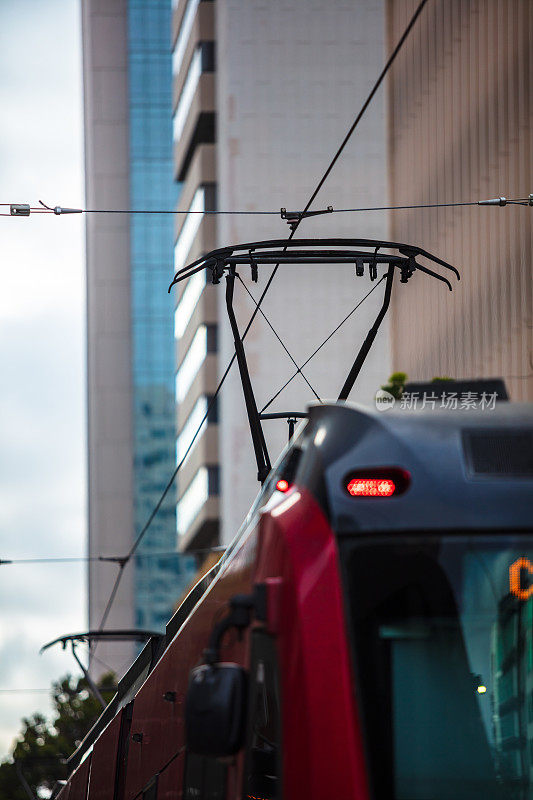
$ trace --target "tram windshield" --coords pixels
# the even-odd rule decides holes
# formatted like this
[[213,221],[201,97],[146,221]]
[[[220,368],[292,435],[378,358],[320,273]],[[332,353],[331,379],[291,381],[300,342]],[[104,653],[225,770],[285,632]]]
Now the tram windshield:
[[352,539],[344,563],[347,576],[351,622],[355,646],[355,667],[358,697],[369,761],[372,796],[377,800],[533,800],[533,536],[523,535],[388,537]]

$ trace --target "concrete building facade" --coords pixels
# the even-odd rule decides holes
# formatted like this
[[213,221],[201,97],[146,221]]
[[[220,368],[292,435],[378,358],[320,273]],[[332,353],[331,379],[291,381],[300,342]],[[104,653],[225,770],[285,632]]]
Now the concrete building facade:
[[[173,308],[166,292],[172,272],[173,215],[87,213],[88,414],[89,442],[89,557],[126,556],[163,491],[174,467],[175,427],[174,392]],[[83,14],[86,180],[87,209],[142,210],[172,209],[178,197],[172,171],[171,97],[172,90],[169,39],[171,20],[171,0],[84,0]],[[171,491],[135,555],[126,567],[104,629],[144,629],[162,631],[191,575],[193,564],[176,553],[175,491]],[[99,629],[119,565],[95,560],[89,563],[89,628]],[[132,661],[137,645],[100,643],[92,650],[94,672],[99,673],[111,667],[120,675]]]
[[[87,185],[88,208],[177,209],[175,216],[87,215],[90,555],[124,555],[157,501],[164,484],[186,452],[234,351],[222,285],[212,286],[201,272],[166,295],[170,274],[216,246],[289,235],[278,209],[302,210],[415,9],[416,0],[278,0],[88,0],[83,4]],[[467,201],[496,196],[527,197],[531,191],[531,93],[529,43],[533,38],[533,15],[528,0],[436,0],[427,4],[387,78],[312,208],[348,208]],[[391,310],[350,399],[370,404],[392,369],[407,371],[409,378],[503,376],[515,400],[531,399],[533,388],[531,209],[471,207],[334,214],[303,221],[297,236],[380,237],[419,244],[457,266],[463,275],[453,294],[419,273],[406,286],[395,284]],[[178,560],[156,553],[191,552],[232,540],[259,486],[238,371],[235,365],[178,475],[177,494],[171,493],[137,561],[125,573],[108,622],[108,627],[161,627],[187,576]],[[283,266],[272,284],[262,309],[300,366],[372,287],[367,278],[355,278],[352,267]],[[264,318],[258,315],[245,341],[258,407],[272,411],[301,410],[316,397],[299,375],[271,404],[270,400],[295,370]],[[335,398],[382,300],[379,287],[303,371],[321,400]],[[89,575],[90,625],[98,625],[118,567],[92,563]],[[265,422],[264,429],[273,461],[288,438],[285,422]],[[238,282],[234,305],[242,331],[254,310],[254,302]],[[96,651],[103,662],[129,661],[133,648],[115,645]],[[248,290],[258,300],[272,270],[261,267],[257,284],[241,269]]]
[[[238,242],[287,237],[289,230],[278,209],[302,210],[382,67],[385,56],[385,3],[379,0],[355,4],[347,0],[283,0],[274,4],[259,0],[180,0],[174,7],[173,26],[175,176],[184,184],[178,208],[189,213],[177,217],[174,266],[177,270],[214,247]],[[237,366],[225,382],[211,417],[181,470],[177,514],[179,549],[186,550],[231,541],[259,487]],[[208,285],[200,273],[176,291],[175,333],[176,341],[177,457],[182,457],[234,350],[225,307],[224,285]],[[355,278],[353,267],[280,267],[262,309],[300,365],[371,287],[367,278]],[[385,123],[385,100],[383,92],[373,103],[338,166],[328,180],[314,206],[341,208],[387,204],[387,145]],[[321,399],[336,397],[381,301],[381,288],[377,290],[303,372]],[[257,316],[245,344],[258,406],[262,408],[295,370],[264,319]],[[386,237],[387,217],[379,212],[354,215],[342,214],[304,221],[298,236]],[[351,396],[368,403],[389,374],[389,347],[386,323]],[[316,397],[299,377],[269,406],[270,411],[301,410]],[[273,459],[288,439],[285,422],[266,422],[265,435]],[[238,285],[234,307],[242,330],[255,308],[248,294]],[[257,285],[241,269],[243,281],[258,300],[271,271],[261,268]],[[208,215],[212,211],[278,211],[270,215]]]
[[[466,202],[497,197],[526,198],[532,193],[533,103],[531,72],[531,43],[533,39],[533,7],[528,0],[434,0],[428,3],[390,73],[388,110],[391,205]],[[533,243],[532,208],[525,206],[489,207],[475,206],[395,211],[391,217],[391,238],[416,242],[459,268],[462,277],[453,294],[437,290],[431,281],[419,280],[394,295],[392,311],[392,348],[394,369],[407,372],[410,379],[428,379],[439,374],[458,378],[503,376],[513,401],[533,400]],[[390,0],[388,24],[389,47],[398,40],[416,6],[415,0]]]

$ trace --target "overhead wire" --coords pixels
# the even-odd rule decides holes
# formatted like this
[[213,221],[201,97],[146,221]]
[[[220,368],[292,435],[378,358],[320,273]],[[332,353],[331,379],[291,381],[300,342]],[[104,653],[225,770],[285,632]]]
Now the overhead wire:
[[[137,214],[152,215],[190,215],[199,214],[203,216],[280,216],[280,210],[218,210],[148,209],[67,209],[57,206],[57,212],[52,208],[44,208],[28,206],[28,210],[33,213],[60,215],[70,213],[93,214],[126,214],[133,215]],[[437,203],[428,203],[346,208],[331,209],[328,213],[334,214],[379,211],[387,211],[462,207],[477,206],[499,206],[514,205],[533,206],[533,195],[531,194],[527,197],[511,198],[501,197],[480,200],[466,201],[456,201]],[[0,216],[11,217],[24,215],[18,214],[0,213]],[[0,203],[0,207],[13,207],[14,203]]]
[[384,78],[397,56],[425,5],[428,0],[421,0],[396,46],[387,61],[382,71],[364,103],[330,163],[319,181],[317,186],[312,194],[303,211],[303,216],[307,212],[324,184],[358,125],[363,116],[380,86]]
[[[0,559],[0,566],[11,565],[53,563],[78,563],[101,562],[119,563],[124,560],[125,556],[81,556],[77,557],[50,557],[18,558]],[[168,557],[174,555],[181,555],[177,550],[172,551],[154,552],[147,552],[142,554],[142,558]],[[216,546],[216,547],[188,550],[186,554],[193,555],[197,555],[224,550],[224,546]]]
[[[303,211],[291,227],[291,231],[282,252],[286,252],[289,243],[293,238],[298,228],[354,132],[414,25],[427,0],[421,0],[403,34],[388,60],[364,103],[326,170],[320,179],[316,188],[311,195]],[[234,353],[219,383],[204,415],[182,459],[173,472],[159,500],[139,534],[128,555],[120,566],[99,626],[99,631],[103,629],[116,595],[126,566],[137,549],[169,491],[180,469],[200,432],[232,366],[236,358],[236,353]],[[278,262],[274,267],[270,275],[241,338],[243,342],[251,327],[280,266]]]

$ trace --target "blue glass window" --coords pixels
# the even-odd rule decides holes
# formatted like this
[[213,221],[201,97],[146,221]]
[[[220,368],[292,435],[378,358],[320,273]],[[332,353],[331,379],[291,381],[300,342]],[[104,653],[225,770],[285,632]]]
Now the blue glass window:
[[[173,273],[174,221],[172,215],[130,215],[130,225],[134,469],[134,523],[133,540],[146,522],[175,468],[174,317],[173,301],[166,292]],[[173,178],[172,107],[172,64],[168,38],[171,30],[171,0],[128,0],[128,39],[130,206],[140,210],[168,210],[176,207],[179,191]],[[170,553],[176,549],[176,494],[174,488],[168,495],[141,544],[135,563],[135,611],[137,623],[147,628],[162,630],[190,579],[194,566],[190,559],[175,555],[163,559],[154,557],[158,553]]]

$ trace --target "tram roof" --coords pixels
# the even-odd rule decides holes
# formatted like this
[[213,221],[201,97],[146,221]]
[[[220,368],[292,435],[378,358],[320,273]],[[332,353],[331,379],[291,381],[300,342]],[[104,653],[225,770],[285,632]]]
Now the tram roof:
[[[296,475],[296,482],[310,488],[321,501],[338,534],[399,531],[451,530],[455,531],[533,529],[533,405],[501,402],[492,409],[479,410],[463,409],[388,410],[378,411],[351,404],[326,404],[309,407],[309,420],[302,439],[303,452]],[[409,486],[403,494],[389,497],[351,497],[346,489],[347,478],[355,471],[387,467],[405,470],[410,474]]]

